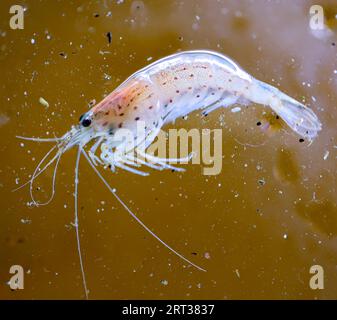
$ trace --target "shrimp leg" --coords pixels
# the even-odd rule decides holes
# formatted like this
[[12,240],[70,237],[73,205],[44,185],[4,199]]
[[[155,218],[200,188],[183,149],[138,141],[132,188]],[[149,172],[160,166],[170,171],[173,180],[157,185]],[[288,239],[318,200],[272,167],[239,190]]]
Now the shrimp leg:
[[90,149],[88,153],[91,159],[95,166],[97,163],[102,164],[104,163],[99,158],[99,157],[95,155],[95,153],[98,147],[102,142],[105,139],[103,138],[105,137],[101,136]]
[[132,168],[128,167],[128,166],[123,164],[123,163],[118,162],[113,164],[115,165],[113,166],[118,167],[125,170],[138,175],[144,176],[148,176],[150,174],[146,172],[145,172]]
[[182,160],[180,159],[173,159],[159,158],[143,152],[139,150],[138,153],[146,159],[148,159],[152,161],[154,163],[162,167],[162,168],[169,169],[180,172],[184,172],[185,170],[186,169],[176,167],[171,165],[167,163],[167,161],[174,160]]
[[164,168],[158,165],[147,162],[139,158],[136,159],[136,158],[130,155],[128,155],[127,158],[129,161],[130,165],[134,165],[137,166],[137,163],[134,161],[137,161],[139,165],[144,165],[151,168],[156,170],[160,170],[160,171],[164,169]]

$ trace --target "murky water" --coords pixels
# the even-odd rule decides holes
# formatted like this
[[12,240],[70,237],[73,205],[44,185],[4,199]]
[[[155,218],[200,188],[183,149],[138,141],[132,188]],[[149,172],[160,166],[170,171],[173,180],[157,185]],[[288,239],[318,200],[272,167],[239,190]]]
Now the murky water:
[[[84,298],[73,221],[73,201],[75,150],[70,150],[62,159],[57,179],[57,193],[52,203],[45,207],[31,207],[28,187],[13,193],[12,189],[24,182],[33,171],[38,161],[49,149],[50,145],[18,140],[14,135],[41,136],[61,136],[94,101],[99,101],[129,75],[150,62],[179,50],[196,49],[212,49],[231,56],[246,70],[257,78],[272,84],[313,108],[323,123],[323,130],[313,144],[302,142],[268,111],[260,106],[250,106],[237,113],[219,109],[203,120],[195,113],[167,128],[223,128],[223,166],[220,175],[206,176],[202,174],[203,165],[188,165],[186,173],[154,172],[147,178],[122,171],[104,174],[128,205],[162,238],[191,260],[207,269],[206,274],[189,266],[171,253],[135,223],[115,201],[84,160],[80,164],[80,230],[85,268],[91,299],[167,298],[188,299],[287,298],[296,299],[319,298],[337,299],[337,217],[336,196],[337,36],[336,1],[220,1],[26,1],[24,30],[11,30],[8,26],[10,1],[2,0],[0,6],[0,66],[1,70],[0,109],[1,156],[0,183],[2,210],[0,217],[0,297],[5,299]],[[309,10],[311,3],[323,6],[330,31],[316,33],[309,28]],[[8,285],[10,265],[21,264],[25,271],[25,290],[11,291]],[[319,264],[324,268],[325,290],[313,290],[309,288],[310,266]],[[48,171],[38,181],[43,188],[36,190],[37,196],[43,197],[49,190],[52,172]],[[256,123],[272,122],[271,127],[264,131]],[[50,106],[39,103],[40,96],[46,100]]]

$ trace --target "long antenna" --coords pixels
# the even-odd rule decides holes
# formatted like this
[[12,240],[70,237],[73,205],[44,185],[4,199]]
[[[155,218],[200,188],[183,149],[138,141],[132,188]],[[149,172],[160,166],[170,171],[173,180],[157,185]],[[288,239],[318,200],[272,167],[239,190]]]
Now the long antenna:
[[85,292],[86,299],[88,300],[88,292],[85,274],[84,267],[81,250],[81,246],[79,233],[78,212],[78,194],[79,174],[79,164],[81,152],[81,147],[79,146],[77,154],[75,170],[75,187],[74,196],[75,200],[74,205],[74,210],[75,218],[74,225],[76,232],[77,247],[78,251],[80,265],[83,284]]
[[183,260],[196,268],[201,271],[206,272],[206,270],[200,267],[189,260],[175,250],[162,240],[152,231],[133,213],[123,201],[116,193],[111,187],[108,183],[103,177],[97,169],[91,162],[89,157],[86,153],[83,148],[79,147],[81,151],[95,172],[100,178],[109,190],[114,196],[117,200],[134,219],[147,231],[155,238],[167,248]]

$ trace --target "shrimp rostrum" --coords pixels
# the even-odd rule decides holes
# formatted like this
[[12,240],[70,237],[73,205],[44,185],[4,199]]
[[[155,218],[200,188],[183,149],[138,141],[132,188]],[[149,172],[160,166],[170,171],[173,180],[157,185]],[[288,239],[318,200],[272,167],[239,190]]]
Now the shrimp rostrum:
[[[47,139],[19,137],[24,139],[43,142],[55,142],[55,146],[51,148],[38,165],[29,181],[32,200],[35,205],[43,205],[49,203],[54,195],[56,172],[62,154],[74,146],[78,147],[75,171],[75,223],[82,276],[86,297],[88,293],[81,253],[78,231],[77,202],[79,156],[83,155],[98,176],[127,211],[135,219],[149,232],[164,245],[190,265],[203,270],[173,249],[152,232],[123,202],[97,169],[98,164],[113,171],[117,168],[141,175],[148,175],[139,168],[145,166],[158,170],[169,169],[182,170],[171,165],[170,161],[180,159],[159,158],[146,152],[163,126],[198,109],[205,115],[221,107],[228,107],[234,104],[246,104],[253,103],[268,106],[294,131],[303,138],[313,140],[321,129],[321,123],[313,111],[304,105],[272,86],[253,78],[228,57],[215,52],[198,50],[177,53],[159,60],[133,74],[118,87],[90,110],[81,116],[78,124],[74,126],[63,137]],[[55,163],[51,198],[46,202],[42,203],[35,200],[32,190],[34,180],[53,163]],[[119,134],[126,131],[131,135],[130,139],[118,139]],[[144,135],[139,136],[137,129],[142,122]],[[84,148],[89,142],[93,142],[88,152]]]

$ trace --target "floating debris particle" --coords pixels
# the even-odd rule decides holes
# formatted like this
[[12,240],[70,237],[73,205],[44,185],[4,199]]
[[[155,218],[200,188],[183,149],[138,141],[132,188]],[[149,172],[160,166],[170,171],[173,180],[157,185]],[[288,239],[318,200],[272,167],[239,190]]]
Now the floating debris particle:
[[104,79],[107,80],[111,80],[111,76],[105,73],[104,74]]
[[240,278],[240,274],[238,269],[235,269],[235,272],[238,278]]
[[263,179],[259,179],[258,182],[258,184],[262,186],[265,185],[266,181]]
[[288,235],[286,234],[284,234],[283,237],[283,239],[288,239]]
[[325,159],[326,161],[329,156],[329,151],[327,150],[324,155],[323,157],[324,161]]
[[106,35],[108,39],[108,40],[109,45],[112,41],[112,33],[111,32],[107,32]]
[[111,54],[111,52],[109,51],[105,51],[99,50],[99,54],[103,55],[107,54]]
[[49,103],[42,97],[39,98],[39,103],[45,107],[48,108],[49,107]]
[[209,252],[205,252],[204,255],[205,259],[210,259],[211,257]]
[[31,222],[31,220],[29,219],[23,219],[23,218],[19,221],[23,224],[30,224]]
[[169,285],[168,284],[168,280],[164,280],[166,279],[162,280],[161,279],[160,283],[165,286]]
[[131,5],[131,13],[136,14],[138,10],[139,11],[143,12],[145,9],[145,5],[143,1],[141,1],[135,0],[137,1],[133,1],[133,3]]

